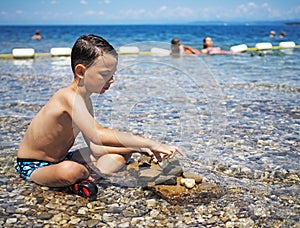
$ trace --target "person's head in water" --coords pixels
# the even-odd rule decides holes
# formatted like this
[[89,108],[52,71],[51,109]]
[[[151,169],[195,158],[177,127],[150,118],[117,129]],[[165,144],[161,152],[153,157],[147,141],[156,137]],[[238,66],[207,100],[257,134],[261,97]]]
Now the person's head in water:
[[208,47],[213,47],[213,41],[211,37],[205,37],[203,40],[203,49],[210,48]]
[[40,31],[38,30],[36,30],[34,35],[32,37],[33,40],[40,40],[42,38],[41,35]]

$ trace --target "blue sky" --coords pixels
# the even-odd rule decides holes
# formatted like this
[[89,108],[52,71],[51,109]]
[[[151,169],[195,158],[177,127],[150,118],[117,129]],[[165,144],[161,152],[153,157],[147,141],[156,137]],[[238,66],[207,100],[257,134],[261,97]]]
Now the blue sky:
[[300,20],[300,0],[198,0],[0,0],[0,24],[74,24],[113,24],[174,23],[186,23],[196,21],[253,21],[266,20],[270,21],[279,20]]

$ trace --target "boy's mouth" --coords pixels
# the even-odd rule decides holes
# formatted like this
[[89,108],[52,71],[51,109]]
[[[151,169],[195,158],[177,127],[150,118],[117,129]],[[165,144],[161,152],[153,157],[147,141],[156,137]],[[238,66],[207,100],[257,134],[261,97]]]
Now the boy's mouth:
[[111,87],[109,85],[104,87],[103,86],[103,90],[107,90]]

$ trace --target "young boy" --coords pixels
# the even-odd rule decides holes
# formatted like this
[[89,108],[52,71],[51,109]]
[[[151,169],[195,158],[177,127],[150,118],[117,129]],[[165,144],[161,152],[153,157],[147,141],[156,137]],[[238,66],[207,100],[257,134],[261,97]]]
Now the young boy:
[[[82,163],[85,161],[91,161],[103,173],[112,173],[118,170],[125,164],[131,153],[136,151],[153,156],[159,161],[165,158],[172,158],[178,152],[183,155],[181,151],[176,147],[163,144],[137,136],[102,127],[93,117],[93,108],[90,96],[94,93],[102,94],[107,90],[114,81],[113,76],[116,70],[118,59],[115,49],[105,40],[101,37],[94,35],[82,35],[75,43],[72,49],[71,60],[71,65],[74,76],[72,84],[57,91],[43,108],[39,112],[32,121],[19,148],[17,155],[16,169],[24,179],[33,181],[38,184],[53,187],[60,187],[69,186],[70,190],[79,195],[89,197],[97,192],[97,188],[89,176],[89,171]],[[89,148],[80,151],[68,152],[73,145],[76,137],[81,131]]]

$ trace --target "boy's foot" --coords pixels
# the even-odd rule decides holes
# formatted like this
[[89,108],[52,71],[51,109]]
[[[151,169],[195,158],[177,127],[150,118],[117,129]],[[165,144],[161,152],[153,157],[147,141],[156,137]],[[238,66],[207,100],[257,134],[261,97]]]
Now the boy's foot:
[[83,197],[90,198],[96,198],[97,192],[98,194],[98,189],[95,183],[92,181],[88,179],[81,181],[74,184],[68,187],[68,188],[71,192]]

